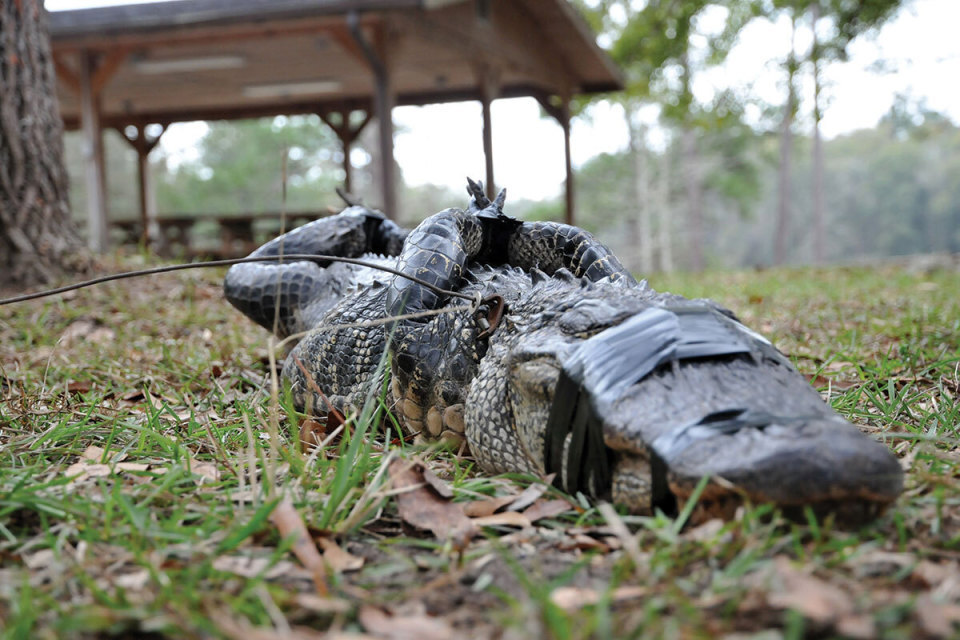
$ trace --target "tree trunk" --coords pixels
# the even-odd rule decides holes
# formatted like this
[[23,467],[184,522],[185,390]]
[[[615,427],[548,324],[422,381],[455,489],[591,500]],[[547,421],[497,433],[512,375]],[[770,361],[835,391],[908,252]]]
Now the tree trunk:
[[0,120],[0,274],[0,286],[23,287],[53,280],[60,273],[80,270],[88,265],[88,259],[69,212],[67,177],[63,162],[63,131],[55,93],[55,81],[45,15],[41,0],[4,0],[0,5]]
[[625,113],[628,127],[630,148],[633,159],[634,178],[633,182],[634,198],[637,215],[630,225],[634,243],[639,253],[639,269],[643,277],[647,276],[653,271],[652,248],[651,209],[648,194],[649,179],[646,158],[645,132],[643,126],[635,121],[633,110],[625,105]]
[[669,145],[662,154],[658,188],[657,209],[659,218],[658,233],[658,242],[660,250],[660,269],[665,272],[673,272],[673,262],[670,225],[672,213],[670,198],[670,165],[671,161]]
[[825,253],[825,234],[824,223],[825,211],[823,181],[823,174],[824,166],[822,138],[820,128],[820,123],[822,115],[820,107],[821,80],[820,75],[820,52],[816,33],[816,29],[820,16],[820,8],[818,3],[814,2],[811,6],[811,16],[813,39],[811,52],[814,87],[813,98],[813,113],[814,119],[812,160],[813,220],[813,246],[814,262],[820,264],[824,261]]
[[794,53],[794,45],[796,26],[796,18],[792,16],[791,48],[787,63],[788,69],[788,94],[781,125],[780,156],[778,187],[778,205],[774,245],[774,264],[781,265],[786,261],[787,237],[789,233],[791,176],[792,168],[792,154],[793,140],[792,127],[796,104],[795,76],[797,65]]
[[686,125],[682,133],[682,157],[688,209],[689,257],[690,268],[695,271],[703,270],[705,266],[704,248],[703,244],[704,232],[701,184],[699,174],[699,159],[697,151],[696,134],[692,126]]

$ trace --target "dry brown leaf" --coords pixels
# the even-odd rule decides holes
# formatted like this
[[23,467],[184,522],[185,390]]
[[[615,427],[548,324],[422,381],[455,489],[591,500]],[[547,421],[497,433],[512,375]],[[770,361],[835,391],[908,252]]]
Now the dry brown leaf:
[[320,594],[326,596],[329,592],[324,574],[325,570],[324,561],[312,540],[303,521],[293,505],[289,498],[284,498],[275,508],[270,515],[269,519],[277,528],[282,538],[286,539],[293,538],[293,544],[292,551],[304,566],[312,572],[317,590]]
[[65,470],[64,475],[68,477],[73,481],[77,481],[87,477],[105,477],[111,475],[112,471],[111,466],[104,464],[94,464],[83,462],[78,462],[71,465]]
[[[577,549],[580,550],[596,550],[602,553],[609,553],[612,549],[610,545],[603,541],[581,533],[571,535],[567,540],[562,542],[558,545],[560,549],[565,550]],[[609,538],[615,541],[617,538]],[[614,548],[620,548],[619,544]]]
[[54,551],[50,549],[43,549],[32,554],[22,555],[23,562],[28,569],[35,570],[50,566],[56,562],[56,557]]
[[133,390],[119,397],[121,401],[128,403],[135,404],[145,399],[144,391],[140,390]]
[[88,381],[69,381],[66,386],[67,392],[72,394],[83,393],[90,391],[93,385]]
[[514,526],[524,528],[532,526],[532,522],[523,514],[513,511],[506,511],[506,512],[475,518],[471,521],[477,526]]
[[360,608],[358,617],[359,621],[368,632],[375,634],[379,637],[391,640],[447,640],[454,637],[454,631],[450,624],[441,619],[425,615],[392,616],[378,607],[365,605]]
[[877,637],[877,632],[876,625],[873,619],[870,615],[862,614],[855,614],[846,616],[837,621],[836,626],[837,632],[846,638],[851,638],[855,640],[870,640]]
[[261,556],[231,555],[229,556],[220,556],[214,559],[212,563],[213,568],[217,570],[238,575],[244,577],[253,578],[261,575],[268,580],[284,576],[289,576],[296,573],[299,567],[291,562],[285,561],[278,561],[271,566],[271,560],[267,555]]
[[547,484],[537,483],[527,487],[524,491],[519,494],[516,498],[507,508],[510,511],[522,511],[533,504],[538,499],[539,499],[548,488]]
[[806,574],[792,567],[789,560],[781,556],[776,559],[775,570],[781,582],[781,588],[768,594],[767,599],[770,606],[786,609],[794,609],[809,619],[822,624],[828,624],[854,613],[854,603],[848,592],[828,582]]
[[358,634],[338,633],[329,633],[318,631],[302,626],[293,626],[288,629],[277,629],[270,627],[256,627],[252,625],[244,618],[237,616],[232,612],[211,612],[210,619],[224,636],[237,640],[373,640],[368,636]]
[[301,444],[301,450],[305,452],[311,448],[317,446],[323,441],[326,436],[326,425],[314,419],[306,419],[300,424],[299,440]]
[[719,518],[712,518],[684,532],[681,536],[686,539],[701,542],[710,542],[714,540],[723,528],[725,524],[723,520]]
[[137,570],[119,575],[112,578],[112,583],[116,586],[128,590],[141,590],[146,586],[150,579],[150,572],[146,569],[137,569]]
[[163,397],[157,398],[147,390],[144,394],[144,399],[146,404],[150,406],[154,411],[160,411],[164,409]]
[[323,557],[327,564],[337,573],[356,571],[362,568],[365,562],[364,558],[353,555],[339,547],[333,539],[325,537],[321,537],[318,541],[319,546],[323,549]]
[[199,476],[204,479],[212,481],[218,481],[220,478],[219,470],[216,464],[212,462],[201,462],[191,459],[189,463],[191,473]]
[[69,325],[64,331],[60,338],[61,342],[64,346],[69,346],[79,339],[96,344],[100,344],[113,341],[115,337],[115,332],[111,329],[102,325],[99,320],[87,318],[80,318]]
[[465,514],[470,517],[482,517],[492,515],[498,510],[516,500],[517,495],[507,495],[498,497],[461,503],[463,507]]
[[452,489],[445,481],[441,479],[428,467],[424,465],[422,469],[424,480],[441,498],[452,499],[454,494]]
[[351,605],[349,601],[341,598],[326,597],[322,597],[309,593],[297,593],[294,597],[294,601],[300,606],[313,612],[326,614],[335,613],[348,613],[351,609]]
[[940,638],[952,637],[960,622],[960,605],[949,603],[943,603],[937,602],[927,594],[917,597],[915,615],[923,630],[929,635]]
[[[556,605],[566,610],[574,610],[586,606],[593,605],[600,601],[602,593],[594,589],[575,587],[559,587],[551,592],[550,599]],[[614,603],[646,597],[650,591],[644,586],[623,586],[617,588],[609,595],[610,601]]]
[[919,562],[912,572],[912,577],[923,582],[927,587],[934,588],[938,586],[949,577],[953,576],[960,575],[960,566],[957,562],[939,564],[926,559]]
[[93,445],[89,445],[81,455],[81,459],[88,460],[94,462],[98,462],[102,460],[105,452],[103,448]]
[[859,578],[888,575],[894,574],[911,567],[916,561],[916,557],[912,554],[885,551],[878,549],[874,549],[855,556],[844,563],[853,568],[855,575]]
[[119,462],[114,465],[115,469],[123,471],[140,471],[140,472],[149,470],[150,465],[145,463],[123,462]]
[[399,491],[396,495],[399,514],[404,521],[417,528],[429,530],[439,539],[451,539],[458,548],[464,548],[475,533],[475,526],[464,513],[460,505],[443,498],[427,487],[423,475],[423,467],[421,463],[399,459],[392,461],[388,469],[394,488]]
[[544,499],[540,499],[522,512],[531,522],[535,522],[540,519],[556,516],[572,509],[572,505],[566,500],[562,499],[556,499],[550,500]]

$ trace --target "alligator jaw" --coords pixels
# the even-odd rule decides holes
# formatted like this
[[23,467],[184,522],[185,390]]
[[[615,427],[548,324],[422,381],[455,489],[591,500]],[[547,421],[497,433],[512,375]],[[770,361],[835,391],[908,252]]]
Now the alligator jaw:
[[[662,472],[653,464],[651,487],[659,484],[670,493],[666,501],[654,491],[653,506],[674,500],[681,509],[705,475],[712,479],[699,498],[692,518],[694,522],[715,517],[732,518],[738,506],[746,502],[754,504],[773,503],[787,514],[803,518],[808,507],[821,517],[833,513],[838,523],[855,524],[874,518],[898,497],[904,484],[899,462],[885,445],[875,441],[835,413],[792,367],[767,362],[759,364],[741,356],[712,361],[698,361],[667,367],[637,384],[615,405],[603,428],[608,447],[625,452],[652,451],[652,461],[662,463]],[[727,423],[704,421],[703,416],[723,416]],[[752,412],[722,410],[731,407],[753,406]]]
[[720,479],[710,484],[701,496],[695,513],[700,517],[730,517],[741,502],[775,504],[788,516],[803,519],[808,506],[819,518],[832,514],[838,523],[852,525],[874,518],[895,500],[902,490],[903,478],[899,463],[886,447],[863,434],[855,427],[835,415],[789,426],[772,425],[762,431],[719,435],[712,439],[694,443],[672,458],[667,479],[670,490],[682,505],[690,497],[700,477],[707,475]]

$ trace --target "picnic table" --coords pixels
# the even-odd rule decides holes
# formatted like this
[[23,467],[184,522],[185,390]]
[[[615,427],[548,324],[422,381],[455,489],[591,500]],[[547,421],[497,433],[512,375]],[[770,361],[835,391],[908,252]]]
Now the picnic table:
[[[327,211],[310,211],[306,212],[266,212],[242,214],[169,214],[156,217],[157,235],[153,248],[158,255],[169,257],[186,257],[229,258],[245,256],[265,241],[277,235],[281,229],[289,230],[320,217],[331,214]],[[137,244],[143,236],[142,222],[138,219],[122,219],[110,221],[117,240],[124,244]]]

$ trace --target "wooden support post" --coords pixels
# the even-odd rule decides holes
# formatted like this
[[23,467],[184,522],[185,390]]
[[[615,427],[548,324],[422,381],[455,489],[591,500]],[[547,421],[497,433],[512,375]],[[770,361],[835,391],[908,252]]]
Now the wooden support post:
[[350,120],[351,111],[349,108],[318,112],[318,116],[331,128],[337,136],[341,144],[343,156],[342,166],[344,171],[344,190],[348,193],[352,193],[352,165],[350,157],[352,145],[370,120],[371,116],[369,110],[365,111],[362,121],[355,125],[351,125]]
[[81,99],[81,115],[84,137],[84,155],[86,170],[88,221],[88,246],[94,253],[100,253],[106,250],[108,246],[107,211],[104,155],[100,114],[100,95],[94,90],[93,77],[96,67],[96,61],[92,52],[82,51],[80,55],[79,76]]
[[385,72],[377,75],[376,82],[375,111],[378,122],[379,142],[379,153],[381,161],[381,174],[383,201],[383,205],[386,215],[392,219],[396,219],[398,212],[395,177],[394,156],[394,131],[392,119],[392,110],[395,101],[388,74]]
[[563,129],[565,158],[565,223],[571,225],[575,225],[575,219],[574,200],[575,196],[572,163],[570,128],[570,119],[569,98],[563,98],[561,109],[561,119],[560,123]]
[[398,214],[394,165],[392,108],[395,102],[395,98],[388,69],[384,62],[386,58],[382,50],[378,53],[370,43],[362,31],[358,12],[354,10],[347,15],[348,28],[354,41],[362,52],[373,74],[375,87],[374,110],[378,123],[378,143],[381,166],[382,206],[386,215],[394,220]]
[[480,90],[483,124],[483,145],[485,160],[485,184],[487,196],[492,199],[495,197],[496,190],[494,178],[494,165],[492,131],[491,102],[499,95],[499,71],[487,65],[482,65],[477,68],[476,74]]
[[565,224],[575,225],[574,199],[575,197],[570,138],[570,100],[568,96],[560,97],[558,102],[551,99],[551,95],[537,94],[536,98],[547,113],[556,119],[562,128],[564,137],[565,163]]
[[141,223],[141,241],[145,247],[150,246],[156,233],[156,213],[153,209],[150,197],[151,185],[149,170],[149,154],[155,148],[166,128],[162,125],[160,131],[153,139],[148,139],[146,132],[146,126],[142,123],[132,125],[135,129],[136,135],[131,137],[125,128],[120,128],[120,132],[136,151],[138,156],[138,179],[139,211]]

